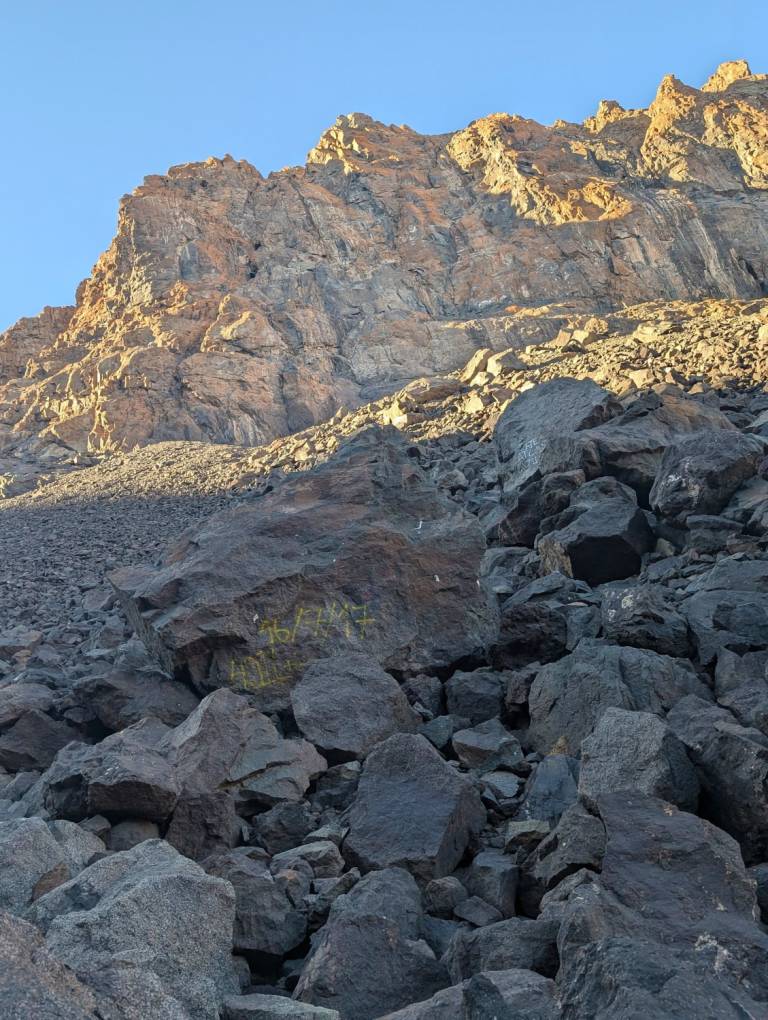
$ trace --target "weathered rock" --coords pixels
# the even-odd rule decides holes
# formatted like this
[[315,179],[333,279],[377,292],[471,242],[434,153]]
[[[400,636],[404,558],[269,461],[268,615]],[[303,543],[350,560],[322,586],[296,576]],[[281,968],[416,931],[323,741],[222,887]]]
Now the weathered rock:
[[654,714],[611,707],[605,711],[591,734],[582,743],[578,795],[592,808],[601,794],[629,790],[666,800],[684,810],[695,811],[698,802],[699,784],[696,772],[687,755],[684,746],[665,723]]
[[508,918],[514,916],[518,876],[518,868],[513,864],[508,855],[499,851],[486,850],[474,857],[467,872],[466,881],[469,892],[473,895],[479,897],[498,910],[502,918]]
[[740,485],[754,475],[760,462],[765,457],[765,446],[759,439],[733,431],[713,430],[699,432],[668,447],[664,455],[650,495],[651,506],[665,517],[681,522],[692,514],[716,514],[723,509]]
[[561,465],[551,458],[551,450],[555,440],[599,424],[622,410],[612,395],[591,381],[563,378],[529,389],[512,401],[497,422],[494,434],[494,441],[499,459],[503,466],[508,487],[519,486],[541,475],[581,465]]
[[48,951],[38,930],[19,918],[0,911],[0,1008],[2,1015],[9,1018],[39,1018],[45,1020],[109,1020],[118,1016],[67,968]]
[[452,741],[453,749],[461,764],[467,768],[485,772],[500,768],[512,768],[523,760],[523,753],[517,738],[505,728],[498,719],[491,719],[470,729],[463,729],[453,734]]
[[554,983],[534,972],[520,969],[481,972],[466,981],[437,993],[430,999],[387,1015],[381,1020],[447,1020],[451,1018],[466,1017],[475,1020],[500,1020],[503,1016],[517,1020],[556,1020],[558,1013],[554,998]]
[[[329,916],[330,923],[341,917],[380,917],[394,923],[406,939],[418,939],[422,914],[422,897],[417,884],[410,873],[401,868],[387,868],[370,872],[358,881],[350,891],[338,897],[332,905]],[[433,881],[446,882],[450,879],[439,879]]]
[[159,838],[160,833],[156,823],[141,819],[126,819],[117,823],[109,829],[107,840],[107,847],[114,852],[127,850],[147,840]]
[[349,818],[350,830],[344,845],[345,855],[364,870],[394,866],[405,868],[424,880],[449,874],[460,860],[471,836],[480,829],[486,815],[478,794],[470,783],[449,767],[423,737],[415,735],[394,735],[376,747],[367,758]]
[[568,750],[575,753],[605,710],[611,706],[663,715],[682,697],[693,693],[707,700],[710,694],[686,661],[656,654],[650,650],[610,645],[598,640],[584,639],[571,654],[555,663],[544,666],[537,675],[530,692],[531,727],[527,738],[538,751],[547,752],[562,738]]
[[104,845],[98,838],[67,822],[54,822],[47,825],[41,818],[20,818],[0,822],[0,909],[20,916],[30,904],[44,894],[77,874],[95,854],[105,851]]
[[251,852],[246,848],[239,848],[228,853],[210,858],[203,862],[206,872],[231,883],[235,896],[235,917],[233,943],[235,951],[252,958],[259,964],[266,957],[280,958],[296,948],[305,938],[307,927],[306,916],[292,902],[283,886],[271,873],[268,858],[258,856],[258,851]]
[[647,648],[664,655],[683,657],[689,650],[688,626],[686,620],[675,608],[667,593],[653,585],[638,585],[629,587],[617,587],[604,592],[601,606],[603,635],[609,640],[618,644]]
[[303,735],[325,753],[347,755],[363,758],[374,745],[396,732],[415,732],[416,718],[405,695],[395,680],[374,661],[362,654],[349,654],[320,660],[310,664],[291,692],[291,703],[296,721]]
[[583,580],[593,586],[639,573],[643,555],[653,548],[655,540],[645,512],[638,508],[633,491],[611,479],[595,479],[576,490],[571,498],[568,510],[560,517],[566,517],[566,522],[538,539],[537,547],[545,571],[559,571],[567,576]]
[[101,724],[110,732],[121,730],[148,716],[153,716],[169,726],[178,725],[193,711],[199,700],[187,686],[171,679],[152,663],[143,644],[134,639],[122,647],[116,659],[114,668],[102,675],[86,678],[77,685],[76,690],[79,697],[86,699]]
[[565,810],[554,829],[543,838],[523,862],[520,875],[520,902],[525,911],[534,917],[540,909],[542,897],[569,876],[586,869],[598,871],[601,865],[606,843],[605,830],[602,819],[589,813],[582,804],[575,804]]
[[525,795],[518,811],[519,819],[543,820],[554,825],[563,813],[576,801],[579,778],[579,763],[577,759],[568,755],[551,752],[536,767],[526,787]]
[[253,841],[264,847],[269,854],[273,855],[300,845],[315,826],[317,817],[305,802],[287,801],[278,803],[274,807],[255,816],[252,823],[253,831]]
[[701,784],[701,812],[740,842],[745,860],[750,864],[764,861],[768,855],[768,804],[765,797],[765,785],[768,780],[768,738],[759,731],[741,726],[727,710],[705,702],[693,695],[679,701],[668,716],[668,725],[684,745],[697,770]]
[[231,958],[232,926],[235,914],[235,899],[230,883],[206,875],[199,866],[181,856],[163,841],[149,841],[131,850],[108,857],[89,866],[74,879],[41,897],[28,912],[31,919],[46,932],[46,944],[51,952],[97,988],[103,977],[101,972],[124,968],[159,978],[165,992],[187,1008],[190,1017],[215,1019],[221,998],[236,991],[238,984]]
[[325,926],[317,936],[294,994],[299,1001],[338,1009],[342,1020],[371,1020],[415,1001],[427,999],[439,989],[449,985],[448,973],[425,943],[404,938],[397,924],[381,917],[351,915],[339,917]]
[[448,919],[452,917],[456,907],[466,900],[469,894],[463,884],[454,876],[447,876],[434,879],[427,883],[424,893],[424,905],[427,912],[435,917]]
[[530,920],[523,918],[512,918],[472,931],[460,931],[454,936],[445,959],[454,983],[464,980],[483,971],[505,970],[512,968],[533,970],[547,977],[553,977],[558,969],[557,936],[557,924],[549,921]]
[[[605,1006],[604,992],[600,992],[601,967],[593,978],[584,973],[585,962],[609,955],[616,940],[623,940],[623,955],[633,952],[638,965],[655,979],[646,987],[632,978],[626,1001],[637,1009],[644,1003],[654,1018],[666,1015],[659,1003],[680,1004],[679,994],[692,986],[692,974],[697,974],[712,1001],[717,987],[722,1002],[741,995],[747,1004],[753,996],[764,1003],[767,991],[768,939],[755,922],[755,893],[735,841],[714,826],[657,799],[621,792],[598,799],[598,809],[606,830],[607,841],[600,876],[570,897],[560,926],[559,945],[564,966],[560,976],[564,1002],[574,999],[573,1016],[587,1016],[575,1007],[586,993]],[[648,946],[662,945],[668,954],[662,983],[658,981],[659,959],[647,965]],[[607,972],[618,973],[616,957]]]
[[147,720],[106,738],[96,746],[73,745],[62,751],[44,777],[45,801],[55,813],[77,820],[99,812],[114,820],[137,817],[161,823],[171,820],[166,835],[171,844],[197,860],[233,845],[236,830],[235,807],[251,815],[257,807],[270,806],[282,800],[301,800],[312,779],[325,770],[326,762],[307,741],[282,738],[273,724],[244,698],[222,689],[206,697],[184,723],[171,730],[154,720]]
[[80,734],[75,728],[63,721],[53,719],[46,713],[35,709],[31,709],[22,713],[16,721],[0,737],[0,767],[15,771],[46,768],[53,760],[59,750],[71,742],[80,739]]
[[369,429],[342,446],[331,461],[276,485],[274,490],[226,515],[212,517],[198,533],[184,538],[159,569],[141,579],[114,577],[125,607],[142,637],[160,656],[168,670],[184,668],[199,687],[232,683],[250,690],[261,706],[286,706],[290,689],[309,663],[333,653],[364,652],[386,667],[415,672],[447,666],[459,659],[482,651],[496,635],[496,611],[477,578],[484,544],[477,520],[441,497],[407,453],[406,444],[392,431]]
[[445,682],[446,705],[450,714],[467,719],[472,726],[500,716],[507,680],[505,673],[483,668],[471,672],[457,671]]
[[335,1010],[311,1005],[306,1003],[299,1003],[292,999],[275,995],[249,994],[249,995],[226,998],[222,1005],[222,1020],[339,1020],[340,1014]]

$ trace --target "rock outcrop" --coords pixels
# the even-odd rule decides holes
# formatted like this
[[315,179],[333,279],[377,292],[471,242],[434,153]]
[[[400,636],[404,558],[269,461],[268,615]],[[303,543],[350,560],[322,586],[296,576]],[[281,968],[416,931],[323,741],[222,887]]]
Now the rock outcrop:
[[478,347],[499,351],[554,337],[559,326],[541,312],[557,307],[566,326],[573,315],[603,313],[652,299],[755,298],[766,294],[768,80],[737,61],[721,67],[700,91],[668,75],[647,110],[629,110],[607,101],[582,125],[558,121],[548,128],[518,115],[492,114],[450,135],[426,136],[355,113],[339,118],[308,155],[307,165],[263,176],[250,165],[228,157],[175,167],[165,176],[151,176],[121,203],[116,238],[79,289],[75,308],[47,309],[36,319],[23,319],[0,338],[0,469],[10,493],[32,484],[40,468],[61,469],[93,456],[175,439],[256,445],[308,426],[414,377],[457,369]]
[[[33,405],[55,374],[83,372],[78,425],[64,398],[40,435],[20,417],[12,434],[39,454],[62,423],[85,428],[92,411],[89,359],[104,358],[97,448],[114,454],[0,502],[0,1014],[112,1020],[302,1020],[501,1020],[763,1018],[768,1010],[768,308],[758,255],[738,261],[765,225],[764,81],[740,63],[722,66],[700,93],[667,79],[648,112],[605,105],[581,128],[493,117],[437,141],[353,117],[328,132],[304,169],[263,180],[231,161],[156,179],[126,205],[119,238],[75,308],[16,327],[16,354],[54,359],[5,385]],[[229,382],[210,405],[206,387],[174,389],[174,375],[240,357],[260,373],[268,360],[254,319],[268,290],[274,343],[302,374],[302,421],[330,418],[258,447],[256,431],[233,434]],[[351,410],[336,410],[337,365],[322,384],[316,329],[331,361],[344,347],[352,402],[409,366],[419,377]],[[483,297],[528,265],[527,310],[502,314]],[[138,412],[132,382],[119,390],[131,441],[111,417],[122,356],[146,372]],[[219,303],[243,299],[251,302],[226,342],[256,341],[223,353]],[[291,429],[292,399],[269,379],[265,399]],[[449,342],[419,348],[420,336],[437,336],[458,308],[464,316]],[[206,440],[153,443],[162,394],[169,433]],[[406,258],[429,268],[408,290],[399,276]],[[564,303],[537,307],[549,274]],[[657,300],[619,309],[610,303],[646,291]],[[575,245],[551,275],[554,244]],[[231,276],[241,264],[251,274],[234,297]]]

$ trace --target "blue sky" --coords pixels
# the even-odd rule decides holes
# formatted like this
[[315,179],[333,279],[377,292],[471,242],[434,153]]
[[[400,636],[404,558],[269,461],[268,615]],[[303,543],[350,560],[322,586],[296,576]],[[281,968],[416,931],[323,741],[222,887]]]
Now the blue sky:
[[756,72],[768,72],[768,3],[747,0],[734,4],[704,0],[647,0],[638,5],[590,0],[563,2],[371,0],[291,0],[281,3],[184,0],[4,0],[0,5],[0,106],[4,143],[0,169],[0,238],[3,254],[0,282],[0,329],[48,304],[72,303],[76,284],[85,277],[114,232],[118,199],[149,174],[164,172],[170,165],[227,153],[249,160],[264,172],[303,162],[305,153],[340,112],[363,111],[385,122],[405,123],[425,133],[454,130],[491,111],[519,113],[547,123],[558,117],[579,121],[593,112],[600,98],[614,98],[626,106],[647,105],[665,72],[698,86],[722,59],[747,58]]

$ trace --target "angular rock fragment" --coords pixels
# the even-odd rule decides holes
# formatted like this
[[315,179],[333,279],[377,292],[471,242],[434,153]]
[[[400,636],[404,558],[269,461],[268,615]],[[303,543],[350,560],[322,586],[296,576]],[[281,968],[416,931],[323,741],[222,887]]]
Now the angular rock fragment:
[[425,1002],[416,1003],[388,1015],[381,1020],[447,1020],[451,1018],[466,1017],[472,1020],[498,1020],[508,1017],[515,1020],[557,1020],[559,1013],[555,1001],[555,986],[553,981],[530,970],[514,969],[483,972],[461,983],[439,992]]
[[506,970],[512,968],[518,968],[536,971],[546,977],[553,977],[558,970],[557,933],[558,924],[548,921],[514,917],[473,931],[460,931],[454,936],[445,958],[452,980],[456,983],[483,971]]
[[686,661],[656,654],[651,650],[611,645],[599,640],[584,639],[571,654],[541,668],[529,692],[531,725],[527,738],[535,749],[545,754],[561,739],[568,750],[575,754],[605,710],[611,706],[663,715],[682,697],[691,693],[710,701],[709,691]]
[[684,745],[697,771],[701,785],[701,812],[740,842],[747,864],[760,863],[768,857],[768,802],[765,795],[768,782],[768,738],[758,730],[741,726],[727,710],[692,696],[680,700],[670,713],[667,720],[669,727]]
[[381,917],[352,915],[339,917],[327,924],[315,938],[311,953],[306,962],[294,994],[299,1001],[337,1009],[342,1020],[371,1020],[415,1001],[427,999],[450,982],[447,970],[424,942],[404,938],[397,924]]
[[633,491],[611,479],[595,479],[576,490],[570,501],[569,509],[559,516],[557,528],[539,538],[537,546],[545,571],[559,571],[567,576],[583,580],[592,586],[628,577],[639,572],[643,555],[653,548],[655,539],[645,513],[638,507]]
[[122,853],[114,854],[89,866],[75,878],[40,898],[28,912],[31,920],[45,931],[48,950],[88,982],[98,987],[126,970],[137,977],[160,979],[164,991],[199,1020],[215,1020],[219,1002],[239,987],[231,957],[232,927],[235,915],[235,898],[230,883],[206,875],[202,869],[162,841],[150,841]]
[[[612,395],[591,381],[562,378],[530,388],[512,401],[497,422],[494,433],[494,442],[509,484],[519,486],[536,477],[557,470],[557,465],[548,462],[548,449],[560,438],[597,425],[621,411],[621,407]],[[567,467],[580,467],[576,464]]]
[[309,666],[291,692],[291,703],[297,724],[303,736],[325,753],[363,758],[375,744],[397,732],[415,732],[416,717],[398,683],[373,660],[364,655],[351,653],[316,661]]
[[741,484],[753,476],[765,454],[765,446],[760,439],[734,431],[720,430],[703,430],[669,446],[665,452],[650,495],[651,506],[666,518],[682,522],[692,514],[717,514],[723,509]]
[[365,871],[392,866],[403,867],[419,878],[428,879],[449,874],[458,863],[472,835],[478,831],[486,816],[476,789],[446,763],[422,736],[414,735],[394,735],[376,747],[367,758],[349,818],[350,830],[344,845],[345,855]]
[[600,794],[629,790],[666,800],[684,810],[694,811],[698,803],[699,781],[683,744],[659,717],[650,713],[610,707],[604,713],[589,737],[581,745],[581,764],[578,789],[579,795],[588,806],[594,806]]

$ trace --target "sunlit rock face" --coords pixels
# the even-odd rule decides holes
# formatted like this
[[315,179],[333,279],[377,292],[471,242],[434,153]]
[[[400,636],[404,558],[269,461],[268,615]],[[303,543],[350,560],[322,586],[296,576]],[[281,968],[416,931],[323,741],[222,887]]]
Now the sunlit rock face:
[[454,370],[481,347],[500,349],[549,338],[542,306],[600,313],[645,300],[764,296],[768,286],[768,75],[752,75],[744,61],[722,65],[700,91],[667,76],[647,110],[628,110],[607,101],[582,125],[558,121],[547,127],[518,116],[492,114],[453,134],[427,136],[356,113],[338,119],[309,154],[307,164],[263,177],[251,164],[228,157],[175,167],[166,176],[152,176],[121,202],[116,238],[79,289],[75,309],[46,309],[38,318],[22,320],[0,338],[0,475],[9,456],[58,459],[124,450],[170,438],[255,445],[330,417],[340,405],[354,406],[412,378]]

